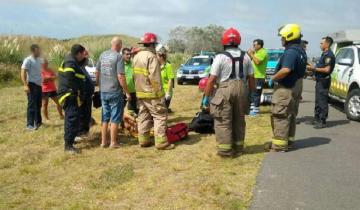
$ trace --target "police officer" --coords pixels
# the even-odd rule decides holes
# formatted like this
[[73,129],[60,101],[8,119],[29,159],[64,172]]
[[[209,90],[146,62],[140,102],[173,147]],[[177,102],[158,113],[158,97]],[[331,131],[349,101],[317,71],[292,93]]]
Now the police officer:
[[[210,76],[206,85],[205,91],[202,103],[202,108],[208,108],[210,104],[210,112],[214,119],[215,125],[215,131],[218,150],[217,154],[222,157],[232,157],[238,155],[242,152],[244,146],[245,130],[246,126],[245,117],[249,110],[248,101],[248,95],[249,91],[246,82],[248,80],[250,89],[254,92],[255,86],[253,72],[253,68],[250,57],[246,52],[242,51],[238,48],[241,42],[241,37],[239,32],[235,28],[230,28],[224,32],[221,41],[225,51],[216,56],[211,67]],[[215,84],[219,84],[214,96],[210,101]]]
[[71,53],[65,57],[63,64],[59,67],[59,73],[58,92],[59,102],[62,106],[65,112],[64,129],[65,152],[73,154],[79,153],[79,150],[73,147],[75,138],[78,134],[79,130],[79,123],[80,107],[85,99],[85,76],[81,68],[85,58],[85,49],[82,45],[76,44],[71,47]]
[[272,114],[271,119],[273,132],[273,136],[271,146],[272,151],[278,152],[279,151],[288,151],[289,144],[293,144],[288,140],[294,140],[296,128],[296,118],[299,101],[301,97],[302,83],[302,79],[305,73],[307,56],[305,51],[301,46],[301,30],[299,25],[295,24],[287,24],[279,29],[279,36],[281,36],[282,45],[285,47],[285,51],[279,62],[278,66],[275,68],[276,72],[273,76],[272,79],[275,83],[271,109]]
[[316,84],[315,89],[316,92],[315,97],[315,101],[314,120],[309,123],[315,126],[313,128],[320,129],[326,127],[326,120],[328,116],[328,96],[329,90],[331,83],[331,78],[330,76],[335,66],[335,57],[334,53],[329,49],[333,43],[333,39],[329,36],[322,38],[320,45],[320,47],[323,52],[319,61],[315,68],[311,65],[307,65],[307,70],[314,72],[316,80]]
[[83,53],[85,54],[85,58],[82,65],[81,66],[83,72],[85,76],[85,84],[84,93],[85,97],[83,102],[80,108],[80,121],[79,128],[78,139],[81,140],[83,136],[87,135],[89,133],[91,120],[92,112],[92,97],[95,91],[95,87],[90,75],[89,74],[86,69],[87,64],[88,66],[89,58],[89,54],[87,50]]

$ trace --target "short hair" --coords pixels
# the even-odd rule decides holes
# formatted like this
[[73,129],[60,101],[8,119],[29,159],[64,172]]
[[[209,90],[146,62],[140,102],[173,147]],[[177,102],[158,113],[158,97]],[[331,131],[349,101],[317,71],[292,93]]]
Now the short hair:
[[114,37],[113,37],[111,41],[111,45],[117,45],[122,44],[122,41],[120,37],[116,36]]
[[83,45],[78,44],[74,44],[71,48],[71,55],[74,56],[75,56],[79,53],[81,53],[85,51],[86,50],[85,47],[81,46]]
[[123,56],[125,53],[125,51],[131,52],[131,49],[129,48],[123,48],[122,51]]
[[333,46],[332,45],[334,41],[332,40],[334,39],[329,36],[327,36],[322,38],[322,39],[326,41],[329,45],[329,46]]
[[32,44],[30,47],[30,51],[33,52],[35,52],[35,50],[40,49],[39,45],[37,44]]
[[262,48],[264,45],[264,41],[261,39],[256,39],[252,42],[255,42],[261,46]]

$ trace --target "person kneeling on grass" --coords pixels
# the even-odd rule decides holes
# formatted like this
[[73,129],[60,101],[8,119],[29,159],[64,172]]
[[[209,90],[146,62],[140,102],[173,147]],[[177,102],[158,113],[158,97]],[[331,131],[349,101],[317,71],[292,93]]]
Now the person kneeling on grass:
[[57,76],[52,69],[48,68],[48,63],[47,59],[44,58],[42,64],[41,77],[42,75],[42,113],[45,119],[46,120],[50,120],[48,114],[48,107],[49,97],[53,100],[56,105],[58,113],[59,113],[60,119],[64,119],[63,112],[62,114],[62,109],[58,101],[57,94],[57,89],[55,83],[56,78],[57,80]]

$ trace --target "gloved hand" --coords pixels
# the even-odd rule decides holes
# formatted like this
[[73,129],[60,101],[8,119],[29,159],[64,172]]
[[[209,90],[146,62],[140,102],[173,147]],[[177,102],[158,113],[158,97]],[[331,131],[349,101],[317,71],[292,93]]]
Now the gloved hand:
[[168,100],[172,99],[171,98],[171,94],[170,93],[166,93],[165,95],[165,99]]
[[205,109],[209,107],[210,102],[209,97],[205,96],[204,95],[202,102],[202,108],[206,108]]
[[270,78],[268,82],[268,86],[271,87],[273,87],[274,82],[272,82],[274,81]]

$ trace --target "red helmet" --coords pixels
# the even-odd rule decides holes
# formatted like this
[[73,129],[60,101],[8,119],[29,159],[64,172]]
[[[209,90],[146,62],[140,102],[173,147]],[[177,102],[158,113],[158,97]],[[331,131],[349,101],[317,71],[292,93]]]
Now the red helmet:
[[140,44],[156,44],[157,42],[157,36],[153,33],[145,33],[141,39],[139,43]]
[[198,86],[200,90],[200,91],[204,92],[207,84],[208,78],[209,77],[204,77],[206,78],[201,79],[199,82]]
[[222,36],[222,40],[221,41],[222,45],[226,46],[227,45],[240,45],[241,41],[241,37],[239,31],[233,28],[228,28],[230,29],[225,30]]

